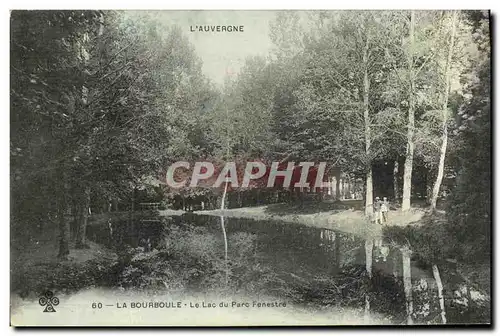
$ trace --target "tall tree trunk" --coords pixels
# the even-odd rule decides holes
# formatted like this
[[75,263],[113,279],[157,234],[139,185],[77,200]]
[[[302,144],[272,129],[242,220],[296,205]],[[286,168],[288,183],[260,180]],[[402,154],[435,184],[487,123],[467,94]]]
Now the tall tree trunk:
[[[86,237],[86,231],[88,220],[90,204],[90,186],[82,186],[77,184],[77,187],[75,191],[76,195],[76,212],[77,216],[76,227],[75,248],[86,248],[89,246],[85,243]],[[83,83],[81,89],[80,101],[83,108],[87,107],[89,94],[87,84],[88,78],[87,78],[89,58],[83,55],[89,55],[85,49],[85,46],[82,45],[81,50],[81,54],[85,71],[82,72],[83,78]],[[103,59],[103,39],[99,38],[99,60],[100,66]],[[100,24],[98,36],[103,35],[104,25],[104,17],[102,13],[99,19]],[[117,204],[114,209],[117,210]]]
[[452,26],[451,39],[448,52],[448,55],[445,72],[445,86],[442,110],[442,142],[440,150],[440,156],[438,168],[438,173],[434,184],[431,202],[431,210],[433,211],[436,209],[437,201],[444,173],[444,166],[447,148],[448,136],[447,122],[449,91],[450,88],[451,66],[455,37],[457,12],[453,10],[452,17]]
[[87,187],[83,187],[83,190],[79,190],[83,195],[79,198],[78,207],[78,223],[76,239],[75,248],[85,248],[89,246],[85,244],[86,234],[86,229],[88,221],[89,210],[90,202],[90,187],[86,186]]
[[411,250],[406,246],[401,249],[402,253],[403,273],[403,278],[405,297],[406,301],[407,323],[409,325],[413,324],[413,317],[412,319],[413,311],[412,285],[411,272]]
[[439,270],[436,264],[433,264],[432,268],[434,277],[437,285],[438,293],[438,297],[440,306],[441,314],[440,312],[442,323],[445,324],[447,323],[446,316],[445,306],[443,292],[443,287],[440,275]]
[[399,198],[399,189],[398,178],[399,168],[399,164],[398,160],[396,160],[394,161],[393,178],[394,197],[394,199],[396,202]]
[[373,182],[372,173],[371,150],[371,136],[369,108],[369,97],[370,83],[368,75],[368,59],[369,43],[370,43],[368,34],[367,34],[365,46],[363,56],[364,74],[363,83],[363,98],[364,120],[364,124],[365,128],[364,132],[365,136],[365,151],[367,168],[366,177],[366,189],[365,210],[365,214],[370,217],[373,213]]
[[365,197],[366,195],[365,204],[365,215],[369,217],[373,215],[373,185],[372,168],[368,166],[368,170],[366,174],[366,192]]
[[406,211],[410,210],[411,204],[412,174],[414,151],[414,137],[415,117],[414,113],[415,103],[414,98],[415,90],[414,56],[414,36],[415,12],[411,11],[409,35],[410,42],[408,62],[409,72],[408,109],[408,122],[406,155],[404,167],[403,186],[403,191],[402,210]]

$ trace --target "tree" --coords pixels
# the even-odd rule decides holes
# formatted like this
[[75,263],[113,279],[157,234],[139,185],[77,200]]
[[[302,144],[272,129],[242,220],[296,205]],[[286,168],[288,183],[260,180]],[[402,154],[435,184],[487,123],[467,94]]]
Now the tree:
[[[403,130],[405,134],[406,149],[403,149],[405,158],[403,174],[403,191],[402,210],[407,212],[410,208],[412,192],[412,180],[416,142],[419,131],[419,118],[427,108],[428,103],[426,94],[432,85],[428,83],[429,61],[434,56],[437,31],[438,16],[433,12],[419,12],[411,11],[409,15],[405,13],[395,12],[392,18],[393,28],[387,30],[391,44],[386,50],[387,58],[393,70],[389,84],[384,97],[396,112],[405,110],[406,120]],[[399,129],[392,129],[391,132],[400,133]]]
[[385,24],[386,14],[367,11],[354,16],[350,13],[333,16],[328,20],[322,19],[322,29],[311,36],[307,41],[304,56],[306,67],[301,78],[301,86],[295,90],[296,101],[292,118],[294,131],[290,133],[290,143],[296,143],[296,147],[302,155],[328,161],[341,167],[345,170],[363,176],[366,184],[365,209],[367,215],[372,214],[373,188],[372,163],[375,158],[384,156],[388,147],[381,141],[385,136],[386,128],[374,136],[373,128],[380,129],[381,123],[377,123],[380,113],[384,109],[382,96],[386,83],[385,77],[390,70],[386,65],[384,50],[388,44]]
[[[193,155],[205,141],[196,136],[197,118],[203,111],[203,106],[211,95],[208,81],[201,75],[201,65],[186,38],[174,27],[165,28],[150,20],[138,20],[115,12],[87,11],[23,12],[13,12],[11,54],[15,60],[11,64],[12,79],[11,92],[13,99],[11,113],[13,122],[11,143],[13,160],[15,199],[32,198],[29,191],[40,186],[53,196],[39,202],[42,207],[52,199],[57,201],[47,211],[56,215],[60,225],[60,255],[63,259],[69,252],[68,208],[72,202],[78,230],[76,235],[77,247],[84,247],[86,221],[92,197],[129,200],[135,188],[145,176],[156,176],[165,162],[173,159],[170,155],[182,156]],[[26,203],[17,203],[14,210],[16,216],[22,217]],[[23,154],[39,152],[36,156]]]
[[444,88],[442,112],[442,143],[441,145],[438,172],[435,183],[434,184],[431,202],[431,209],[434,210],[436,206],[440,188],[444,173],[444,167],[447,147],[448,139],[448,103],[450,86],[451,76],[451,65],[455,41],[456,29],[457,12],[453,11],[451,15],[451,28],[450,39],[447,58],[446,62]]
[[408,115],[407,144],[404,167],[402,210],[407,212],[410,208],[411,204],[411,194],[412,174],[414,150],[415,113],[415,74],[414,65],[415,31],[415,11],[411,11],[409,26],[409,42],[407,59],[408,69]]
[[[73,124],[74,115],[80,112],[80,102],[74,98],[80,96],[85,76],[80,70],[83,62],[80,46],[82,40],[98,33],[100,11],[63,11],[53,12],[13,11],[11,17],[12,34],[11,43],[11,92],[12,102],[11,106],[12,134],[11,140],[14,171],[14,181],[13,188],[16,201],[13,210],[14,216],[23,222],[32,211],[26,211],[25,206],[38,194],[31,192],[39,186],[46,192],[38,202],[33,202],[47,213],[41,220],[57,216],[60,231],[59,254],[63,258],[69,253],[68,246],[69,230],[66,219],[70,181],[69,169],[72,165],[72,148],[67,143],[76,129]],[[54,199],[53,203],[42,198]],[[18,202],[24,198],[26,203]]]
[[470,12],[466,14],[473,28],[473,35],[477,51],[469,72],[465,73],[462,78],[466,83],[463,93],[462,100],[456,119],[457,128],[451,132],[456,137],[458,162],[457,163],[457,174],[453,191],[448,199],[447,212],[449,234],[454,240],[454,253],[463,259],[474,260],[474,262],[490,260],[491,246],[491,168],[491,78],[490,37],[489,14],[485,12]]

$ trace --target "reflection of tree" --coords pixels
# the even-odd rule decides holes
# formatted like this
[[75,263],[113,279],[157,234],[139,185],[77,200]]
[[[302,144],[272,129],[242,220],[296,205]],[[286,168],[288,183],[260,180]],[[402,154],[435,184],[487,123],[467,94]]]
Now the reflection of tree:
[[440,275],[439,270],[436,264],[433,264],[432,268],[434,277],[436,281],[438,293],[438,297],[441,311],[440,316],[441,314],[441,319],[443,324],[446,324],[447,320],[446,321],[446,316],[444,300],[443,291],[443,286]]
[[369,278],[371,279],[372,277],[373,254],[373,247],[374,245],[373,240],[369,239],[368,238],[365,242],[365,252],[366,260],[365,258],[366,270]]
[[399,267],[400,263],[398,250],[396,249],[394,249],[392,255],[392,273],[394,278],[398,278],[400,274],[399,271]]
[[411,268],[411,250],[405,245],[401,250],[402,254],[403,272],[403,277],[404,287],[406,302],[407,320],[407,324],[413,324],[412,313],[413,315],[413,304],[412,291]]
[[335,266],[338,271],[340,269],[341,255],[341,251],[340,247],[341,243],[341,235],[338,233],[336,233],[335,246]]
[[[373,261],[373,248],[374,244],[373,240],[369,239],[368,238],[365,242],[365,261],[367,276],[368,277],[367,282],[369,284],[369,288],[371,288],[372,275]],[[369,319],[370,315],[370,301],[369,290],[367,290],[365,296],[365,309],[364,316],[366,322]]]
[[[328,257],[325,260],[328,269],[332,269],[333,268],[335,273],[340,270],[340,241],[341,237],[339,233],[328,229],[321,229],[320,232],[320,246],[322,246],[324,251],[326,252]],[[333,258],[333,265],[332,265],[331,261]]]
[[[221,219],[221,224],[224,240],[225,261],[226,276],[225,279],[226,285],[228,285],[229,272],[228,265],[228,246],[227,235],[225,227],[224,216],[222,213],[220,217]],[[223,211],[225,207],[225,199],[226,199],[228,183],[225,183],[225,186],[222,198],[221,205],[221,211]]]

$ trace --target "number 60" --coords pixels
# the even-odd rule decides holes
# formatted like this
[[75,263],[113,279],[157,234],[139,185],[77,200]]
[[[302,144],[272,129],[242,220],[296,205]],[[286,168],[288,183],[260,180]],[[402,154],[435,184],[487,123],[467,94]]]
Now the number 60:
[[95,303],[92,303],[92,308],[95,309],[97,308],[100,309],[102,308],[102,303],[98,302],[98,303],[93,302]]

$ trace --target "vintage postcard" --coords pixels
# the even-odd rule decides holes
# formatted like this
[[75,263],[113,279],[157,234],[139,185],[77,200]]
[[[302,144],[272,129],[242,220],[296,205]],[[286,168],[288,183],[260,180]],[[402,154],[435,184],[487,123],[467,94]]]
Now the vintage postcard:
[[217,11],[17,10],[10,11],[10,232],[11,326],[232,326],[491,325],[491,146],[491,69],[490,12],[486,10],[298,11]]

